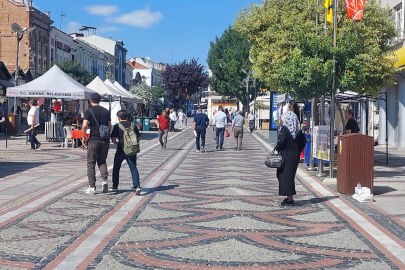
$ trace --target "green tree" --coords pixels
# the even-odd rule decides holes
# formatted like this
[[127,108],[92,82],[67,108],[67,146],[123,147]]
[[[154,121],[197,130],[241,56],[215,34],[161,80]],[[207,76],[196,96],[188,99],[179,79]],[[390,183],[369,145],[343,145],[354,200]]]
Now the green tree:
[[135,95],[143,99],[146,105],[148,105],[153,108],[156,109],[161,98],[165,96],[165,94],[164,90],[158,87],[152,87],[148,86],[145,82],[141,82],[131,87],[130,92]]
[[[322,4],[317,8],[315,0],[264,0],[262,5],[253,4],[248,8],[243,9],[235,21],[235,28],[246,37],[251,44],[250,55],[254,64],[253,69],[257,76],[279,92],[292,94],[298,99],[307,99],[320,96],[331,92],[332,82],[333,52],[336,57],[336,87],[342,90],[349,90],[364,94],[377,95],[382,87],[391,84],[395,60],[392,49],[388,44],[390,40],[394,39],[397,35],[394,25],[390,22],[388,8],[384,8],[375,0],[367,0],[362,21],[354,21],[347,18],[344,4],[340,5],[338,12],[339,21],[337,29],[337,48],[333,50],[332,37],[332,28],[330,24],[326,38],[323,29],[324,8]],[[319,22],[316,26],[316,17],[318,13]]]
[[[91,82],[94,78],[94,76],[83,67],[82,67],[78,61],[69,60],[65,60],[56,64],[60,69],[71,77],[75,80],[81,84],[85,86]],[[49,70],[47,69],[43,69],[41,73],[43,74],[47,72]]]
[[207,61],[209,67],[212,72],[212,76],[210,80],[211,87],[219,94],[225,97],[235,98],[242,102],[242,104],[246,104],[248,96],[246,92],[246,87],[241,85],[242,82],[248,75],[241,70],[250,71],[252,64],[249,59],[250,43],[241,34],[229,26],[229,29],[226,29],[220,38],[216,37],[214,42],[210,42],[210,48]]

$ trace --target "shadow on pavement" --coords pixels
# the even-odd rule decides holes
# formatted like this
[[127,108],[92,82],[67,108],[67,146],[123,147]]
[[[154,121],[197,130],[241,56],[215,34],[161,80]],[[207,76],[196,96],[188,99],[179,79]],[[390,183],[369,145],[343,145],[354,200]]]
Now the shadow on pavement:
[[375,186],[374,185],[373,190],[374,195],[380,195],[396,191],[398,190],[389,186]]
[[4,177],[24,172],[25,171],[34,168],[39,167],[49,163],[39,162],[38,163],[32,162],[26,162],[28,163],[20,162],[1,162],[0,160],[0,178],[4,178]]
[[159,191],[163,191],[175,189],[176,188],[181,186],[178,185],[168,185],[164,186],[160,186],[153,188],[149,189],[147,193],[147,194]]
[[305,206],[314,204],[323,203],[332,199],[336,199],[338,197],[334,196],[326,196],[328,197],[320,198],[314,198],[307,200],[298,200],[300,199],[295,200],[295,206]]

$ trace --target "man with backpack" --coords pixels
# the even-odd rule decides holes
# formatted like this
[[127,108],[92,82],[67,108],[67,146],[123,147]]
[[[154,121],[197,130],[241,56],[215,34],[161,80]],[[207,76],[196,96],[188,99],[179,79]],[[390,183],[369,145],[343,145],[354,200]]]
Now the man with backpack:
[[119,110],[117,115],[119,122],[113,128],[111,135],[112,142],[117,145],[117,149],[115,154],[112,179],[113,185],[112,189],[113,191],[118,189],[119,181],[119,174],[122,162],[126,160],[131,172],[133,182],[133,186],[135,190],[135,195],[140,195],[141,191],[140,186],[139,173],[136,164],[136,160],[137,154],[140,150],[139,142],[141,138],[141,135],[135,123],[127,121],[128,117],[126,110]]
[[[95,187],[96,180],[95,165],[97,164],[99,168],[102,180],[102,193],[108,193],[108,171],[106,161],[109,149],[111,125],[111,116],[108,110],[99,105],[101,98],[98,93],[92,93],[90,99],[91,108],[85,111],[83,119],[82,132],[82,142],[84,146],[87,146],[87,172],[89,183],[89,187],[84,192],[88,194],[96,194],[96,185]],[[89,139],[85,139],[88,127],[90,131],[90,135]]]

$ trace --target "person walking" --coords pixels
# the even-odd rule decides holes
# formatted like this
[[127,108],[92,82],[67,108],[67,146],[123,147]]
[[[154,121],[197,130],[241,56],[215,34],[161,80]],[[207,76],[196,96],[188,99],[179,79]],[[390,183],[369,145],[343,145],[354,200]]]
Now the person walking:
[[162,149],[166,150],[168,134],[170,126],[170,119],[167,115],[167,111],[163,110],[161,115],[157,118],[157,123],[159,135],[159,140]]
[[114,158],[114,162],[112,180],[113,184],[112,189],[114,191],[118,189],[119,181],[119,174],[121,166],[123,161],[126,160],[132,175],[133,187],[135,190],[135,195],[140,195],[141,191],[140,185],[139,174],[137,167],[137,158],[136,154],[128,156],[124,151],[124,145],[125,141],[124,136],[124,132],[127,132],[126,129],[130,129],[135,133],[138,144],[141,139],[141,135],[138,128],[135,124],[128,121],[128,113],[124,110],[120,110],[117,114],[118,119],[119,123],[115,124],[112,130],[111,137],[112,142],[117,145],[117,149]]
[[170,119],[170,131],[174,131],[173,132],[175,131],[175,126],[176,122],[178,119],[176,113],[174,109],[172,109],[171,108],[169,117]]
[[[102,180],[102,193],[108,193],[108,173],[106,160],[108,155],[110,139],[111,123],[111,116],[108,110],[99,105],[101,98],[98,93],[92,93],[90,99],[91,106],[84,114],[82,128],[82,144],[87,147],[87,174],[89,182],[89,186],[85,191],[85,193],[90,194],[96,193],[96,179],[95,166],[97,162],[99,168]],[[90,129],[90,135],[89,139],[86,139],[86,132],[89,127]]]
[[250,131],[251,134],[254,131],[255,127],[255,116],[253,110],[251,110],[249,116],[248,114],[248,119]]
[[242,146],[243,132],[243,127],[245,123],[245,119],[238,110],[236,113],[235,111],[235,116],[232,123],[232,132],[234,132],[234,136],[236,144],[235,150],[239,150],[240,151]]
[[[196,136],[196,144],[197,152],[200,152],[200,148],[204,154],[205,150],[205,142],[206,130],[209,126],[209,119],[207,115],[203,113],[201,108],[199,108],[195,117],[194,118],[193,128],[197,135]],[[200,137],[201,139],[201,149],[200,146]]]
[[187,117],[185,113],[181,110],[179,110],[178,117],[178,121],[179,119],[180,127],[179,127],[182,131],[184,128],[184,120],[188,118]]
[[41,145],[37,139],[37,137],[36,139],[37,133],[35,127],[35,125],[39,124],[39,110],[37,106],[37,101],[33,100],[30,100],[29,103],[30,110],[29,110],[27,118],[27,122],[30,129],[28,132],[29,140],[31,144],[31,148],[29,149],[33,150],[38,149]]
[[212,126],[213,126],[213,130],[215,126],[216,136],[216,149],[221,148],[219,149],[223,149],[224,134],[227,123],[227,117],[222,106],[219,106],[218,108],[218,112],[215,114]]
[[296,114],[290,111],[285,111],[281,117],[282,125],[278,137],[278,141],[275,150],[280,153],[284,160],[284,165],[277,169],[277,176],[279,183],[279,196],[287,196],[280,204],[284,206],[294,206],[293,195],[296,195],[295,184],[295,177],[300,159],[300,154],[304,148],[307,142],[305,135],[300,128],[300,124],[296,115]]
[[360,132],[357,121],[353,118],[354,113],[352,109],[346,109],[345,112],[345,119],[347,120],[346,127],[345,126],[346,131],[345,134],[358,133]]

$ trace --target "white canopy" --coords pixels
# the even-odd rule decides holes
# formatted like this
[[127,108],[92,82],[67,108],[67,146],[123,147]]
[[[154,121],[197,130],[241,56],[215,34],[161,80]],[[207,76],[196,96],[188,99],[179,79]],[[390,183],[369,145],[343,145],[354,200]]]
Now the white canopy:
[[98,93],[102,96],[114,96],[118,97],[122,95],[118,90],[107,85],[106,85],[98,76],[94,78],[93,81],[88,84],[87,87],[88,88]]
[[126,91],[124,92],[117,88],[116,87],[109,79],[106,79],[104,82],[106,85],[114,89],[121,94],[121,97],[123,101],[131,102],[135,102],[137,101],[135,97],[130,92]]
[[[116,81],[114,82],[114,86],[118,89],[122,91],[124,91],[128,93],[129,92]],[[141,103],[144,104],[144,103],[143,99],[130,93],[132,95],[137,99],[137,103]]]
[[56,98],[60,98],[80,100],[87,100],[94,91],[83,86],[61,70],[56,64],[52,68],[43,75],[36,79],[28,83],[15,87],[11,87],[7,88],[6,97],[35,97]]

